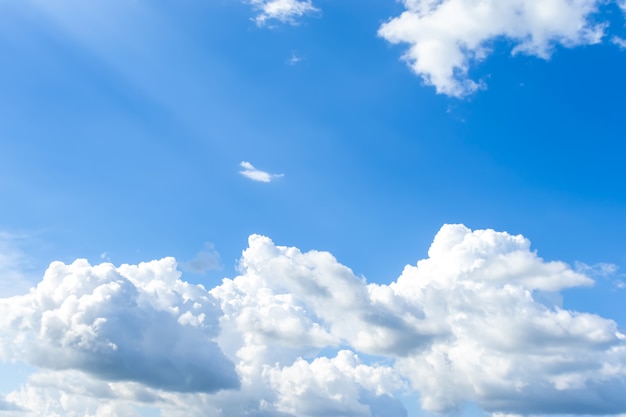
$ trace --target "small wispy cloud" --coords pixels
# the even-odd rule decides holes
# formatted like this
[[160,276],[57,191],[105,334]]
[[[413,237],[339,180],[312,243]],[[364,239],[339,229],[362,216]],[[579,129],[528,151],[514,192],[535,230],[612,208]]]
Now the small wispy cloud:
[[616,45],[622,49],[626,49],[626,39],[619,37],[616,36],[612,38],[612,43]]
[[608,277],[613,276],[617,273],[618,267],[617,265],[610,263],[606,263],[602,262],[591,265],[586,264],[582,262],[575,262],[575,268],[577,272],[593,277]]
[[243,169],[240,174],[254,181],[263,182],[269,183],[270,182],[277,178],[283,177],[285,174],[272,174],[265,171],[260,170],[254,167],[251,163],[246,161],[241,161],[240,165]]
[[292,53],[290,57],[285,61],[287,65],[293,66],[299,63],[304,59],[294,53]]
[[599,263],[590,265],[580,262],[575,262],[575,268],[577,272],[584,274],[592,278],[611,279],[614,289],[621,290],[626,289],[626,274],[622,273],[618,273],[619,268],[617,265],[610,263]]
[[296,19],[301,17],[306,14],[320,11],[312,4],[311,0],[250,0],[249,3],[260,12],[254,19],[258,26],[265,26],[270,21],[275,20],[284,23],[296,24]]

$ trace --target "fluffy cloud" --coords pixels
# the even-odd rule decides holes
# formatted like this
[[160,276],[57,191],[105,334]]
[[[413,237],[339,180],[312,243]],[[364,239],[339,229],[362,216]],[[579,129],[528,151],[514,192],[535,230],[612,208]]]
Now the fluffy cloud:
[[250,163],[246,161],[241,161],[240,165],[243,169],[240,174],[254,181],[263,182],[269,183],[270,182],[277,178],[283,177],[283,174],[271,174],[267,172],[259,170]]
[[590,413],[616,412],[625,410],[626,401],[616,394],[624,387],[625,337],[618,330],[615,322],[590,314],[572,312],[544,304],[550,295],[566,288],[593,284],[592,280],[561,262],[546,262],[530,250],[530,243],[526,238],[488,230],[472,231],[460,225],[447,225],[438,233],[429,251],[429,258],[406,267],[399,279],[389,285],[367,284],[327,253],[314,251],[303,253],[294,248],[276,246],[266,237],[252,236],[241,261],[242,275],[210,291],[223,303],[222,329],[243,364],[250,369],[258,369],[254,362],[260,358],[267,363],[293,360],[283,351],[299,347],[293,354],[302,354],[329,344],[333,346],[350,345],[358,351],[395,359],[397,372],[404,376],[421,396],[423,407],[430,411],[451,411],[472,400],[491,412],[528,413],[573,412],[573,405]]
[[22,408],[18,406],[14,403],[6,400],[0,395],[0,411],[7,412],[22,412],[23,410]]
[[290,366],[280,369],[275,367],[267,370],[270,386],[277,391],[277,399],[274,405],[278,410],[297,416],[366,416],[370,417],[406,416],[406,412],[400,403],[392,398],[393,391],[402,388],[403,384],[391,368],[383,366],[367,366],[362,363],[355,353],[343,349],[332,359],[324,357],[315,359],[310,363],[300,358]]
[[[221,301],[223,310],[222,329],[255,339],[255,346],[272,343],[271,352],[277,353],[276,346],[321,347],[332,345],[348,344],[365,353],[398,353],[422,347],[441,331],[438,324],[424,321],[422,305],[405,303],[386,291],[387,287],[370,287],[327,252],[310,251],[304,254],[295,248],[277,246],[267,237],[252,235],[249,240],[249,247],[243,254],[241,261],[242,275],[232,280],[225,280],[223,284],[210,292]],[[372,291],[376,293],[374,298],[370,295]]]
[[92,266],[80,260],[70,265],[52,263],[42,282],[27,295],[0,300],[0,332],[3,357],[26,361],[41,368],[22,389],[8,394],[5,403],[33,409],[33,416],[50,409],[49,415],[130,415],[137,403],[158,407],[164,417],[203,416],[309,417],[330,415],[405,417],[407,413],[396,395],[418,395],[425,411],[449,412],[469,401],[494,414],[616,414],[626,412],[626,337],[613,321],[591,314],[566,310],[548,302],[563,289],[593,284],[591,278],[561,262],[549,262],[539,258],[525,238],[491,230],[471,230],[461,225],[445,225],[436,236],[425,259],[405,268],[399,278],[389,284],[369,284],[328,253],[275,245],[268,237],[252,235],[240,261],[240,274],[209,290],[182,282],[173,259],[116,268],[109,264]]
[[48,268],[42,281],[26,295],[0,300],[0,353],[5,358],[23,360],[42,368],[60,370],[76,369],[104,380],[136,381],[149,386],[168,390],[209,392],[238,386],[238,380],[233,367],[213,340],[218,333],[217,320],[219,309],[212,298],[203,288],[183,282],[172,257],[135,266],[126,265],[116,268],[110,264],[91,266],[84,260],[78,260],[69,266],[56,261]]
[[14,416],[27,417],[61,417],[138,417],[139,414],[134,406],[135,402],[133,398],[134,394],[132,384],[116,382],[105,382],[91,378],[86,374],[75,371],[50,371],[33,374],[29,379],[28,384],[17,391],[10,393],[8,397],[13,403],[24,404]]
[[471,93],[481,87],[481,83],[468,78],[468,72],[472,63],[483,59],[489,54],[492,43],[503,38],[514,45],[512,54],[523,53],[547,59],[556,43],[570,48],[576,45],[599,43],[604,33],[604,24],[595,23],[591,17],[601,2],[597,0],[490,0],[483,1],[464,0],[403,0],[405,11],[399,16],[391,19],[380,27],[378,34],[391,43],[409,44],[404,57],[416,74],[420,75],[426,84],[434,86],[438,93],[460,97]]
[[249,0],[250,4],[259,12],[254,21],[260,26],[266,25],[268,21],[275,20],[285,23],[289,23],[294,24],[298,18],[306,14],[317,12],[319,10],[313,6],[311,0]]
[[398,359],[397,365],[421,394],[423,408],[435,411],[449,411],[459,407],[467,400],[474,401],[487,411],[522,414],[555,413],[580,413],[599,414],[624,412],[626,401],[618,392],[625,390],[626,337],[618,331],[616,323],[592,314],[574,312],[546,306],[536,301],[537,293],[591,284],[591,280],[559,262],[545,262],[529,250],[529,242],[521,236],[514,236],[489,230],[472,232],[462,226],[445,226],[438,234],[429,252],[429,258],[420,262],[414,267],[407,267],[400,278],[391,285],[394,291],[410,299],[416,299],[425,306],[426,316],[434,320],[444,320],[449,332],[446,338],[438,339],[425,351]]

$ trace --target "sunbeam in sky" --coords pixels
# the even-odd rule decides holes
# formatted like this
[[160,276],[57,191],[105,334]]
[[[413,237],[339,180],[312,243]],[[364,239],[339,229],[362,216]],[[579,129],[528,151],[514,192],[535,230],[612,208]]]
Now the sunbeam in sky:
[[626,416],[626,274],[626,187],[625,183],[626,3],[621,0],[394,0],[373,2],[321,0],[153,1],[8,0],[0,2],[0,271],[0,415],[11,417],[391,417]]

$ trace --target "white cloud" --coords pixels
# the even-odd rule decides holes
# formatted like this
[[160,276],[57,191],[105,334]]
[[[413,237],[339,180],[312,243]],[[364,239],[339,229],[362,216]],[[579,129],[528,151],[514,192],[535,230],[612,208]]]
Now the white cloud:
[[67,370],[75,369],[102,379],[140,382],[146,386],[176,391],[208,392],[239,386],[232,364],[224,356],[213,339],[219,331],[218,326],[219,309],[204,289],[181,281],[172,257],[135,266],[126,265],[116,268],[110,264],[91,266],[84,260],[78,260],[68,266],[57,261],[49,266],[42,281],[29,294],[0,300],[0,358],[22,360],[44,369]]
[[[264,344],[272,344],[270,354],[285,356],[276,349],[280,346],[319,347],[346,343],[363,352],[370,353],[402,352],[423,346],[441,331],[436,323],[423,322],[422,306],[408,304],[380,290],[374,298],[370,294],[371,289],[348,268],[340,264],[330,253],[314,251],[303,253],[295,248],[277,246],[267,237],[252,235],[249,240],[249,247],[243,254],[241,261],[242,275],[232,280],[225,280],[223,284],[210,292],[221,301],[224,314],[222,321],[223,331],[235,326],[235,334],[245,335]],[[255,352],[254,357],[259,358],[259,352]]]
[[[236,352],[239,372],[252,374],[262,366],[259,362],[289,366],[295,355],[313,355],[325,346],[351,346],[359,352],[390,358],[396,361],[396,371],[408,379],[427,410],[444,412],[458,408],[467,401],[475,401],[487,411],[524,414],[547,413],[572,413],[576,407],[590,413],[614,413],[626,410],[626,402],[619,393],[624,387],[626,346],[615,322],[595,315],[548,307],[537,300],[545,292],[554,293],[566,288],[593,284],[592,280],[561,262],[546,262],[530,250],[530,243],[526,238],[488,230],[472,231],[460,225],[442,227],[429,250],[429,258],[407,267],[399,279],[389,285],[366,284],[327,253],[314,251],[303,253],[295,248],[276,246],[268,238],[253,235],[241,261],[242,274],[210,291],[220,301],[223,309],[221,346],[229,346],[225,351]],[[282,410],[303,410],[297,405],[281,399]]]
[[268,183],[276,179],[284,176],[284,174],[271,174],[267,172],[256,169],[252,164],[246,161],[241,161],[240,166],[244,169],[239,173],[252,180],[260,182],[266,182]]
[[50,416],[85,417],[138,417],[139,415],[134,405],[139,401],[145,402],[148,397],[142,397],[141,391],[135,392],[133,384],[118,382],[101,381],[90,377],[83,373],[75,371],[47,371],[34,374],[29,379],[28,384],[16,391],[10,393],[8,397],[15,403],[23,404],[21,412],[15,416],[30,417]]
[[302,359],[298,359],[290,366],[282,368],[275,367],[266,369],[270,385],[277,391],[277,398],[273,406],[279,411],[296,416],[321,416],[406,417],[406,411],[392,396],[394,390],[402,389],[403,385],[396,373],[390,367],[380,366],[366,366],[352,351],[342,350],[333,358],[318,358],[309,363]]
[[575,265],[577,271],[586,275],[594,277],[607,277],[616,275],[618,270],[618,266],[614,264],[606,263],[599,263],[592,265],[588,265],[582,262],[576,262]]
[[612,42],[616,45],[622,49],[626,49],[626,39],[616,36],[612,38]]
[[0,395],[0,411],[2,411],[6,413],[11,412],[18,412],[22,413],[24,410],[20,407],[11,401],[9,401],[5,399],[4,400],[1,394]]
[[421,394],[423,408],[434,411],[448,411],[458,408],[467,400],[476,401],[485,411],[524,414],[560,413],[565,414],[584,411],[591,414],[621,412],[626,406],[626,400],[616,393],[625,388],[624,382],[626,353],[625,336],[618,331],[616,323],[594,315],[546,307],[535,300],[535,291],[554,291],[575,286],[591,284],[591,280],[559,262],[545,262],[529,249],[529,242],[522,237],[486,230],[473,232],[461,226],[442,227],[429,251],[429,258],[420,262],[414,267],[407,267],[396,283],[390,284],[396,293],[423,304],[427,319],[445,321],[449,331],[447,337],[438,339],[424,351],[398,359],[397,365]]
[[503,38],[513,43],[512,54],[522,53],[548,59],[555,45],[570,47],[601,42],[605,25],[596,23],[590,17],[598,8],[601,0],[487,0],[483,1],[465,0],[403,0],[405,11],[399,16],[391,19],[380,27],[379,35],[391,43],[409,45],[404,57],[415,73],[422,77],[426,84],[434,86],[439,94],[460,97],[471,93],[484,86],[481,81],[472,80],[468,75],[471,65],[486,58],[494,42]]
[[305,15],[320,11],[314,7],[311,0],[249,0],[249,3],[259,12],[254,21],[260,26],[266,25],[269,21],[276,20],[285,23],[296,24],[296,19]]
[[396,396],[414,393],[427,411],[448,412],[471,400],[492,414],[614,414],[626,412],[626,338],[612,321],[593,314],[569,311],[542,301],[545,294],[558,294],[562,289],[593,284],[591,279],[561,262],[547,262],[536,255],[526,238],[488,230],[472,231],[461,225],[446,225],[437,233],[426,259],[405,268],[399,278],[389,284],[369,284],[326,252],[302,252],[296,248],[275,245],[268,237],[252,235],[241,259],[239,275],[208,291],[182,281],[172,258],[116,268],[109,264],[92,266],[80,260],[68,265],[53,262],[41,283],[28,294],[0,300],[0,352],[3,358],[22,360],[41,368],[22,388],[6,395],[5,402],[32,410],[32,416],[43,414],[77,416],[131,415],[137,403],[159,408],[164,417],[216,417],[220,416],[295,417],[338,415],[370,417],[404,417],[408,414]]

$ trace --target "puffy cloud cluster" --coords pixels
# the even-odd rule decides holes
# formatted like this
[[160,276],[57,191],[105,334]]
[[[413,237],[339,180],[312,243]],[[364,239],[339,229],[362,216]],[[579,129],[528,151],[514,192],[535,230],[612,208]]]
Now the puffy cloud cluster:
[[266,25],[269,21],[276,20],[281,22],[294,24],[297,18],[307,14],[313,13],[319,11],[313,5],[311,0],[249,0],[250,4],[259,12],[254,21],[260,26]]
[[492,42],[504,39],[513,44],[512,54],[523,53],[548,59],[554,46],[558,44],[568,47],[577,45],[599,43],[604,33],[605,24],[593,22],[592,16],[602,2],[598,0],[403,0],[405,11],[399,16],[391,19],[380,27],[379,35],[392,43],[409,44],[404,57],[415,73],[422,77],[426,84],[434,86],[438,93],[459,97],[469,94],[481,87],[481,83],[468,78],[468,72],[472,63],[484,59],[489,53]]
[[209,290],[183,282],[172,258],[133,266],[89,265],[84,261],[51,264],[42,282],[27,295],[0,300],[0,330],[4,357],[26,361],[41,368],[22,389],[8,394],[5,403],[33,409],[33,415],[41,415],[41,410],[53,410],[56,415],[130,415],[135,404],[159,407],[163,416],[221,416],[310,417],[316,416],[405,417],[407,413],[397,395],[418,395],[425,411],[449,412],[471,402],[494,414],[614,414],[626,412],[626,337],[613,321],[591,314],[565,310],[547,301],[564,289],[593,284],[591,279],[561,262],[547,262],[536,255],[526,238],[489,230],[472,231],[461,225],[445,225],[435,237],[426,259],[405,268],[399,278],[390,284],[369,284],[326,252],[308,251],[275,245],[268,237],[252,235],[240,261],[240,274]]
[[45,371],[32,375],[29,379],[29,383],[8,396],[13,403],[24,404],[10,416],[22,417],[26,416],[67,417],[136,417],[140,415],[133,405],[133,396],[145,402],[151,397],[142,397],[140,392],[146,389],[133,390],[133,386],[138,387],[138,384],[119,382],[106,382],[91,378],[81,372],[73,371]]
[[457,408],[466,400],[476,401],[486,411],[522,414],[557,413],[618,413],[626,409],[626,399],[617,393],[625,389],[626,336],[619,331],[615,322],[590,314],[567,311],[555,306],[547,306],[536,301],[543,292],[553,292],[570,287],[592,284],[591,280],[559,262],[545,262],[529,250],[529,242],[521,236],[513,236],[488,230],[472,232],[461,226],[446,226],[439,232],[429,251],[429,258],[405,269],[400,278],[390,286],[396,293],[425,305],[427,318],[444,321],[448,329],[448,336],[437,340],[421,353],[398,359],[397,365],[421,394],[424,408],[435,411],[447,411]]
[[134,381],[150,387],[183,392],[209,392],[239,386],[232,362],[228,361],[214,340],[219,331],[217,320],[220,310],[204,288],[181,281],[173,257],[134,266],[126,265],[117,268],[107,263],[91,267],[85,260],[78,260],[69,266],[59,262],[51,264],[40,283],[26,295],[0,300],[0,354],[5,358],[22,360],[42,368],[60,370],[79,370],[100,379],[115,381]]
[[393,416],[405,416],[406,412],[400,404],[392,398],[393,392],[403,387],[401,381],[391,368],[379,366],[373,367],[363,364],[354,352],[342,350],[332,359],[324,357],[315,359],[310,363],[300,358],[290,366],[279,369],[275,367],[267,370],[270,385],[278,394],[275,406],[278,410],[295,416],[370,416],[374,417]]

